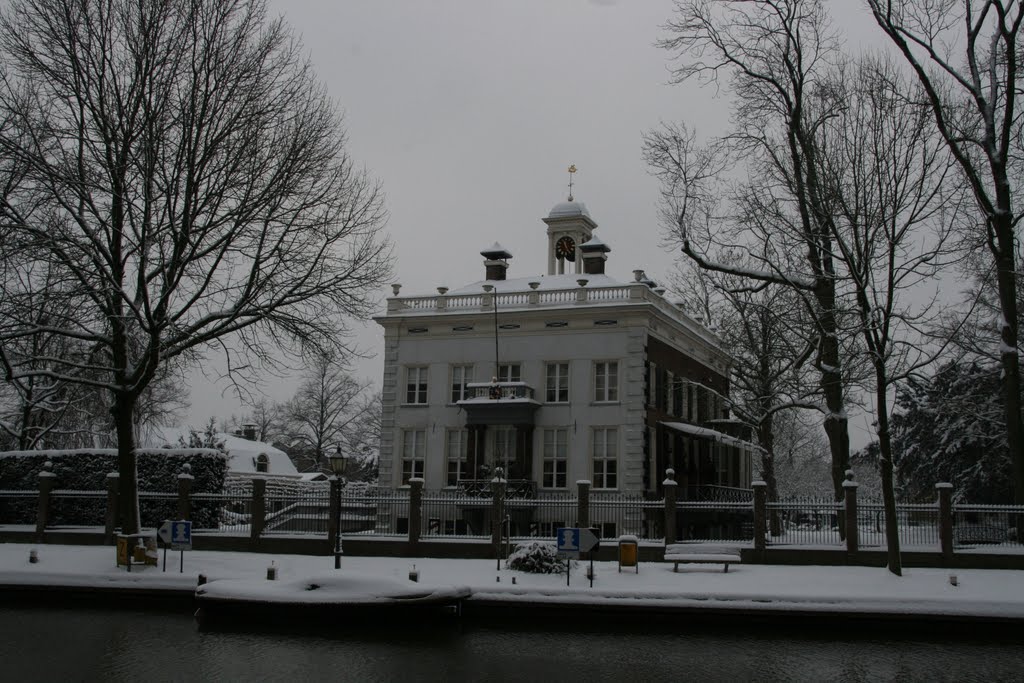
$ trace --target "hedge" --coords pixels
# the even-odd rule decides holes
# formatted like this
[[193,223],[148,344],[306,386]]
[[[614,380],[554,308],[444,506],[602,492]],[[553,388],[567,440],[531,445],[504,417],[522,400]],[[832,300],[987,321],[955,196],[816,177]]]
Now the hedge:
[[[177,478],[186,462],[190,467],[190,474],[194,477],[192,493],[220,493],[223,489],[228,463],[227,455],[215,449],[167,449],[142,449],[137,451],[137,469],[140,492],[154,492],[168,494],[157,499],[140,498],[140,512],[143,526],[158,526],[163,519],[172,519],[177,517]],[[0,452],[0,489],[19,491],[38,491],[39,474],[47,461],[51,462],[55,489],[62,490],[106,492],[108,473],[117,471],[117,451],[113,449],[85,449],[81,450]],[[52,498],[51,523],[55,525],[103,525],[107,498],[76,498],[57,495]],[[36,499],[7,498],[0,500],[0,524],[34,524],[36,513]],[[193,503],[192,521],[199,528],[216,528],[219,511],[216,503]]]

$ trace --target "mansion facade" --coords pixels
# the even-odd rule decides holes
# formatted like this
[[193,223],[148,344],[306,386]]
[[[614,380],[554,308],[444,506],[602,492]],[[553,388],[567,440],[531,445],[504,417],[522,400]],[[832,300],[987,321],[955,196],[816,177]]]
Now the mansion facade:
[[383,425],[378,476],[382,485],[401,487],[412,477],[423,478],[426,490],[478,488],[500,473],[516,495],[529,496],[575,488],[577,480],[590,480],[592,491],[658,496],[668,467],[674,469],[681,499],[714,499],[750,489],[752,445],[746,441],[746,429],[728,416],[730,358],[714,334],[691,318],[639,269],[625,282],[604,273],[610,249],[593,234],[597,226],[582,203],[568,200],[555,206],[547,217],[548,274],[532,277],[509,278],[511,255],[498,244],[483,251],[485,278],[456,290],[441,288],[428,296],[402,296],[397,285],[384,313],[374,318],[384,329]]

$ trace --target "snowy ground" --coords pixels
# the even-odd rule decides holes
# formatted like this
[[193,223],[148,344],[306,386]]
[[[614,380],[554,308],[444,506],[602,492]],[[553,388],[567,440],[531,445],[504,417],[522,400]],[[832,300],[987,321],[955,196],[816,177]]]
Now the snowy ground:
[[[641,563],[639,574],[628,569],[619,574],[616,563],[596,562],[594,588],[590,588],[584,574],[586,563],[579,564],[567,588],[565,575],[534,575],[497,568],[494,560],[470,560],[343,557],[341,573],[358,581],[339,580],[331,557],[197,551],[184,553],[184,573],[178,574],[179,553],[169,551],[167,573],[159,567],[134,568],[131,573],[116,567],[113,547],[0,544],[0,585],[90,586],[167,589],[195,588],[200,573],[212,582],[231,580],[233,595],[285,599],[290,591],[307,602],[322,594],[324,601],[359,597],[361,578],[367,586],[385,583],[421,591],[434,588],[469,587],[475,599],[612,604],[750,609],[962,615],[1024,619],[1024,571],[909,569],[899,578],[880,568],[806,566],[734,565],[724,574],[720,565],[684,565],[674,574],[670,563]],[[267,567],[277,568],[277,582],[266,581]],[[331,590],[308,592],[309,583],[330,586]],[[419,573],[419,585],[408,581],[413,566]],[[39,563],[28,562],[31,548],[38,550]],[[950,585],[955,573],[957,586]]]

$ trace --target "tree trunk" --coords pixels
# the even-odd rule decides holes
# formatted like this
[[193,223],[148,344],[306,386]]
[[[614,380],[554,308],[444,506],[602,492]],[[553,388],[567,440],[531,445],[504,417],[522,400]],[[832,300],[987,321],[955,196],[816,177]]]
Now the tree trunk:
[[112,410],[117,438],[119,485],[119,517],[122,534],[135,534],[141,531],[137,477],[136,447],[134,435],[134,413],[136,398],[128,394],[115,394]]
[[1003,391],[1007,436],[1007,445],[1012,464],[1015,503],[1024,506],[1024,438],[1021,421],[1021,379],[1018,349],[1017,286],[1015,269],[1014,240],[1011,213],[991,217],[998,242],[998,250],[996,257],[998,290],[1004,323],[1001,327],[1001,361],[1003,373]]
[[880,474],[885,516],[885,533],[887,545],[887,565],[890,572],[898,576],[902,576],[902,567],[897,513],[893,479],[893,457],[889,424],[886,392],[888,388],[884,369],[876,368],[876,394],[878,433],[878,438],[880,453]]
[[[766,501],[775,503],[778,499],[778,485],[774,465],[775,454],[774,449],[774,442],[773,419],[769,415],[758,426],[758,438],[762,448],[761,455],[761,478],[766,484]],[[777,510],[773,510],[769,516],[770,535],[776,537],[780,535],[781,528]]]

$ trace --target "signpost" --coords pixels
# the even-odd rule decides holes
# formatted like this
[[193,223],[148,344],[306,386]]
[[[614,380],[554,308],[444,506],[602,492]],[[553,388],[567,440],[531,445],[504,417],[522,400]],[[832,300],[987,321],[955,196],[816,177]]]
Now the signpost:
[[164,546],[164,554],[163,571],[166,571],[167,548],[181,551],[179,572],[183,574],[183,551],[192,549],[191,538],[191,521],[185,520],[165,520],[158,530],[158,537]]
[[593,552],[599,548],[599,540],[595,529],[585,528],[563,527],[556,530],[556,540],[558,556],[567,560],[567,587],[570,583],[571,567],[571,560],[580,558],[580,553],[590,553],[590,587],[593,585]]

